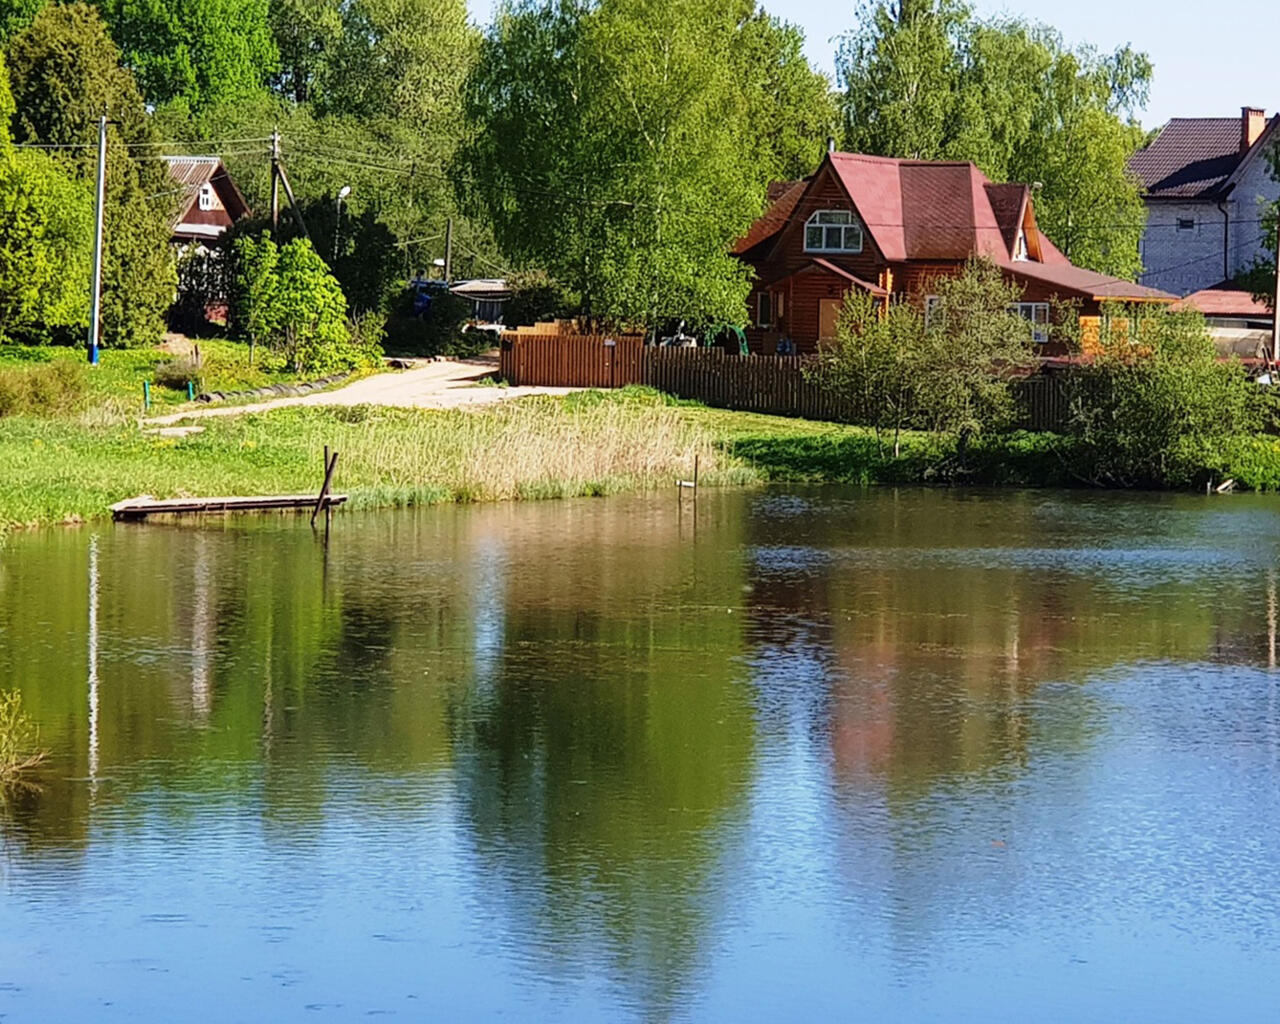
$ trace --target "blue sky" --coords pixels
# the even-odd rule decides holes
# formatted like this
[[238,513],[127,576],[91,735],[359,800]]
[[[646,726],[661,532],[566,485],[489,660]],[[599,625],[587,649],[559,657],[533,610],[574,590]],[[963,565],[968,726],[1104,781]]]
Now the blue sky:
[[[1155,63],[1155,77],[1143,122],[1153,128],[1173,116],[1235,116],[1243,105],[1263,106],[1272,114],[1280,104],[1280,76],[1275,55],[1280,35],[1280,4],[1273,0],[1235,0],[1216,8],[1174,0],[1022,0],[1017,5],[979,0],[974,4],[981,13],[1011,13],[1055,26],[1070,43],[1088,43],[1107,50],[1128,42],[1148,53]],[[829,40],[851,26],[855,5],[847,0],[763,0],[765,8],[801,26],[806,31],[808,56],[819,69],[832,72],[834,43]],[[496,0],[468,0],[474,18],[482,24],[487,21]]]

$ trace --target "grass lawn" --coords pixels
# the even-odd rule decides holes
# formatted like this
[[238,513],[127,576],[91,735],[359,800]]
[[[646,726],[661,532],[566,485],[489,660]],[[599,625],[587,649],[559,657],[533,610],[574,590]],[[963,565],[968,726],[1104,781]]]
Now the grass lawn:
[[[269,353],[259,352],[254,365],[250,366],[246,344],[220,339],[195,339],[201,354],[201,366],[187,373],[188,357],[156,347],[133,349],[103,349],[98,367],[87,369],[84,378],[87,404],[120,415],[143,415],[143,381],[151,381],[152,414],[175,410],[188,401],[185,381],[189,375],[195,378],[195,392],[246,390],[299,379],[272,359]],[[0,371],[34,371],[48,364],[58,362],[86,364],[85,352],[82,348],[10,346],[0,346]],[[173,364],[174,386],[165,386],[156,380],[168,364]]]

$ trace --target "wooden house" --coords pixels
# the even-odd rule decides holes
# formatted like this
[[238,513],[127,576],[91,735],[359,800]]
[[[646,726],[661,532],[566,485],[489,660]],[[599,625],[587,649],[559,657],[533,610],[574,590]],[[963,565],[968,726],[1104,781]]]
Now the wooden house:
[[829,151],[819,168],[807,178],[770,187],[767,209],[732,251],[754,270],[748,341],[753,352],[814,352],[820,341],[834,337],[836,317],[848,290],[861,290],[885,299],[907,298],[928,310],[939,277],[957,275],[972,256],[990,258],[1021,290],[1020,311],[1045,355],[1056,351],[1049,335],[1050,302],[1054,299],[1077,301],[1086,334],[1107,302],[1173,302],[1173,295],[1074,266],[1038,229],[1030,186],[993,183],[972,163],[905,160]]
[[171,223],[171,242],[182,251],[193,245],[206,245],[214,241],[230,226],[250,213],[247,202],[228,174],[220,158],[213,156],[165,156],[165,160],[179,196]]

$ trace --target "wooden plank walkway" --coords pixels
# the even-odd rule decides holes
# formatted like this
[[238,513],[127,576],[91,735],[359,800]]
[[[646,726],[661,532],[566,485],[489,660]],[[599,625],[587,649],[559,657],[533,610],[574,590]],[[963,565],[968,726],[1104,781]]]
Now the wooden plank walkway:
[[[190,514],[194,513],[211,514],[280,510],[312,510],[317,508],[317,496],[313,494],[237,497],[206,497],[155,499],[145,495],[119,502],[110,507],[114,520],[141,520],[153,515]],[[340,505],[346,501],[348,496],[344,494],[328,494],[323,497],[320,507],[327,508]]]

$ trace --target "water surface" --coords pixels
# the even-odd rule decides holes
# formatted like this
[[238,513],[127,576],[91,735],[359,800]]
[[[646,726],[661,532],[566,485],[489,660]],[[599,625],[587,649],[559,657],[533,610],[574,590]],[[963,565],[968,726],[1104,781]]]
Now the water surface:
[[679,510],[672,495],[336,516],[327,544],[299,518],[268,518],[202,526],[135,526],[13,535],[0,555],[0,686],[19,687],[52,755],[35,791],[11,794],[0,818],[0,1018],[14,1021],[464,1019],[611,1020],[1262,1020],[1280,1011],[1280,717],[1275,666],[1280,504],[1263,498],[815,489],[708,494]]

